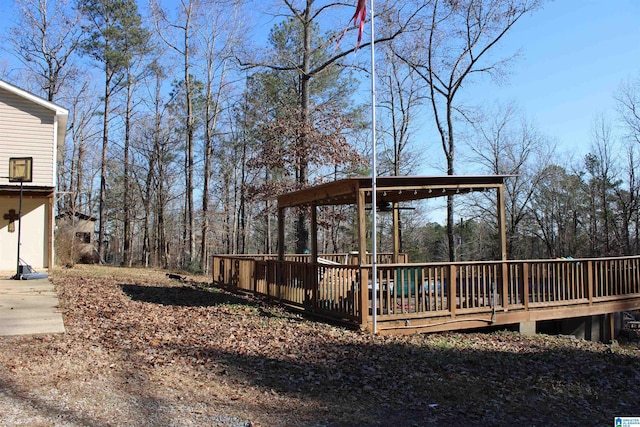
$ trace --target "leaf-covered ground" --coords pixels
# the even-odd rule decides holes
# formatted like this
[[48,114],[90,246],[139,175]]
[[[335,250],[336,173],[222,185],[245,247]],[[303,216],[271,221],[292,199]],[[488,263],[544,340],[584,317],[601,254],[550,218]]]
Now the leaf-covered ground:
[[635,346],[620,347],[544,335],[525,337],[512,332],[431,334],[406,337],[381,337],[309,320],[287,311],[227,293],[170,280],[160,271],[95,267],[80,267],[55,271],[52,278],[60,298],[67,333],[61,335],[0,337],[0,426],[380,426],[465,425],[482,426],[613,425],[614,416],[640,416],[640,350]]

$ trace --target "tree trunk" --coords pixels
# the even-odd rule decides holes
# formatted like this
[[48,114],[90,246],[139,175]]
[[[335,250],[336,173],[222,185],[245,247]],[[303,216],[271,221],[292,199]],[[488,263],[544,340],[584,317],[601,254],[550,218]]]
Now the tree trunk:
[[[141,262],[148,268],[152,250],[151,237],[151,225],[149,219],[151,215],[151,201],[153,193],[152,185],[154,181],[154,171],[156,167],[156,162],[160,160],[160,130],[161,126],[160,107],[160,98],[161,81],[160,76],[156,74],[156,80],[154,98],[154,114],[153,143],[153,148],[148,160],[148,173],[145,181],[144,210],[144,232],[142,256]],[[157,265],[157,258],[154,264]],[[163,179],[160,176],[159,180]]]
[[186,188],[184,236],[185,238],[185,267],[190,267],[195,250],[194,227],[194,203],[193,199],[194,189],[193,183],[194,155],[194,123],[192,99],[192,92],[190,74],[190,51],[189,47],[190,39],[190,25],[192,4],[189,3],[187,18],[184,29],[184,71],[186,106],[186,157],[185,161],[186,173]]
[[[447,164],[447,175],[454,175],[454,161],[455,153],[454,149],[453,120],[453,112],[452,97],[448,97],[447,100],[446,112],[447,128],[447,148],[446,152]],[[453,262],[456,261],[455,233],[454,228],[454,198],[453,194],[447,195],[447,229],[449,253],[449,261]]]
[[127,93],[125,117],[124,162],[123,191],[123,231],[124,235],[123,250],[123,260],[122,264],[127,267],[131,267],[131,256],[130,252],[131,242],[131,224],[130,213],[131,209],[130,196],[130,168],[129,163],[131,116],[132,90],[130,76],[128,72],[127,87]]
[[[311,7],[310,2],[307,2],[304,16],[303,31],[304,41],[301,83],[301,102],[300,109],[302,133],[300,136],[300,144],[302,145],[301,156],[299,160],[298,180],[298,184],[300,188],[306,187],[308,179],[308,160],[306,157],[309,141],[306,133],[306,127],[309,120],[310,96],[310,79],[309,75],[310,69],[311,37]],[[299,211],[296,223],[296,253],[303,253],[308,250],[309,232],[306,223],[306,216],[304,210]]]
[[106,71],[104,98],[103,134],[101,165],[100,194],[99,199],[99,235],[98,250],[100,258],[100,262],[104,262],[105,256],[105,250],[104,243],[105,239],[106,215],[106,191],[107,169],[108,137],[109,129],[110,97],[110,88],[112,73],[109,64],[105,65]]

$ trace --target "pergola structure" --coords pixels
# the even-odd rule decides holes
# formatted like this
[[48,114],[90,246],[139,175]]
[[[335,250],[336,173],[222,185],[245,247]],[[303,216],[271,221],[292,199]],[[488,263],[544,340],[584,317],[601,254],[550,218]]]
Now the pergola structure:
[[[586,339],[610,339],[615,336],[616,322],[614,313],[638,309],[640,305],[640,256],[607,258],[508,260],[506,249],[504,182],[509,175],[485,176],[422,176],[378,177],[376,183],[376,198],[383,207],[410,201],[480,191],[495,191],[501,256],[496,260],[486,260],[443,262],[409,262],[398,258],[398,220],[394,217],[394,253],[391,263],[386,255],[377,267],[367,253],[366,212],[371,206],[372,181],[369,177],[347,178],[278,196],[279,246],[278,260],[268,255],[213,255],[212,260],[213,283],[233,291],[249,292],[306,312],[365,329],[386,334],[445,331],[517,324],[521,332],[536,333],[536,322],[568,319],[563,327],[573,327],[577,318]],[[356,205],[358,223],[359,255],[357,264],[342,262],[345,254],[323,254],[328,259],[318,262],[317,226],[317,208],[322,205]],[[285,254],[284,239],[285,210],[300,207],[311,207],[310,255]]]
[[[398,215],[397,203],[481,191],[497,190],[496,200],[501,260],[507,260],[506,245],[504,192],[504,180],[510,175],[490,175],[462,176],[448,175],[446,176],[381,176],[376,179],[377,200],[378,206],[382,204],[391,204],[394,208],[393,244],[394,262],[398,259],[399,244]],[[311,207],[310,253],[313,263],[317,262],[318,255],[317,234],[317,207],[331,205],[355,205],[357,209],[359,249],[358,247],[360,265],[366,263],[366,206],[371,204],[372,180],[368,176],[343,179],[280,195],[278,200],[279,259],[283,261],[285,252],[284,239],[285,210],[289,208],[304,207]]]

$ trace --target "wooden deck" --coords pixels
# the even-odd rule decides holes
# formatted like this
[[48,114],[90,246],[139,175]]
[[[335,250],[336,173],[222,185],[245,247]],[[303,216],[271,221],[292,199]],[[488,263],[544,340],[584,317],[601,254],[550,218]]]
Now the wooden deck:
[[213,284],[230,290],[254,293],[308,312],[371,330],[373,322],[372,299],[376,298],[376,324],[379,333],[435,332],[607,314],[640,309],[640,257],[556,260],[501,261],[410,264],[406,263],[390,264],[384,253],[378,260],[376,281],[371,280],[371,265],[348,264],[346,254],[321,255],[322,262],[312,265],[304,255],[293,256],[292,260],[278,261],[268,256],[253,257],[213,256]]

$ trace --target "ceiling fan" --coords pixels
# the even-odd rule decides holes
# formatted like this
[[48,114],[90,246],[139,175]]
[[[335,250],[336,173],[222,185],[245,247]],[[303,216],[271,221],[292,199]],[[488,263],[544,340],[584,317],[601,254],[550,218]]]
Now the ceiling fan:
[[[375,209],[379,212],[392,212],[394,209],[393,203],[392,202],[381,199],[377,201],[377,209]],[[395,209],[400,210],[414,210],[415,208],[416,207],[404,206],[399,206],[395,207]],[[365,208],[368,210],[371,210],[370,206],[369,208]]]

